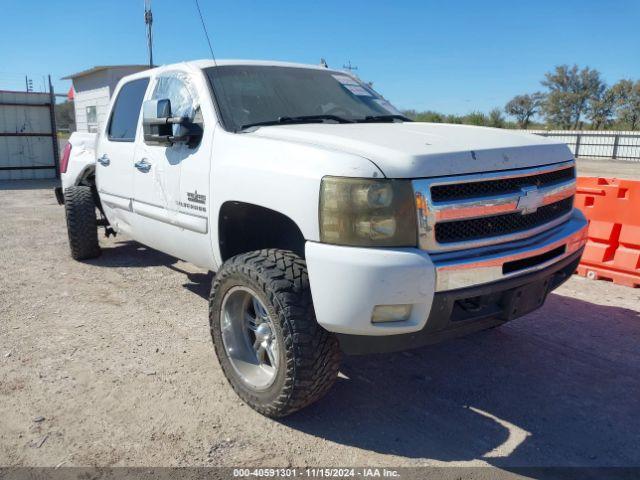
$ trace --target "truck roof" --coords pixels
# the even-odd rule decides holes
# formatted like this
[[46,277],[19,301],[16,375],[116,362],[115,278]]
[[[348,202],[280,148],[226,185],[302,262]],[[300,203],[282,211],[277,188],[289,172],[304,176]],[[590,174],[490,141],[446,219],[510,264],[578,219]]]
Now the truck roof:
[[185,63],[193,65],[198,68],[206,68],[225,65],[249,65],[272,66],[292,67],[325,70],[334,70],[318,64],[305,64],[292,62],[288,62],[268,60],[257,60],[235,59],[227,59],[214,61],[207,59],[203,59],[201,60],[197,60],[186,62]]
[[320,65],[316,65],[288,62],[265,60],[224,59],[222,60],[200,59],[202,60],[195,60],[163,65],[150,69],[139,72],[123,77],[123,80],[138,78],[157,74],[166,71],[173,70],[177,68],[182,69],[203,69],[216,66],[239,65],[279,66],[284,67],[293,67],[331,71],[351,75],[346,72],[325,67]]

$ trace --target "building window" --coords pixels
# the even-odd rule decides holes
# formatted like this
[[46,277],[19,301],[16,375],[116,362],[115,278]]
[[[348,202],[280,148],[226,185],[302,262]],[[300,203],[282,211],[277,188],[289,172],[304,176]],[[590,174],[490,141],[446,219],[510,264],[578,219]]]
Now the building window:
[[89,132],[97,132],[97,106],[88,106],[86,108],[87,128]]

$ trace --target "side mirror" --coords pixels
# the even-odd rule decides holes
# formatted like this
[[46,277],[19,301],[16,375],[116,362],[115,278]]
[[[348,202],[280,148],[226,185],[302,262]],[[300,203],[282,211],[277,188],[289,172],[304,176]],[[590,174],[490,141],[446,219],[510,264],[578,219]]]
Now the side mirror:
[[[202,135],[202,126],[192,123],[187,117],[172,117],[171,107],[171,103],[169,99],[154,99],[143,102],[143,125],[144,141],[147,145],[166,146],[170,146],[176,143],[186,143],[191,146],[195,146]],[[179,127],[174,129],[174,125]]]
[[169,99],[155,99],[153,100],[148,100],[143,103],[143,124],[144,142],[149,145],[170,146],[172,143],[169,138],[173,135],[172,125],[166,121],[171,118],[171,104]]

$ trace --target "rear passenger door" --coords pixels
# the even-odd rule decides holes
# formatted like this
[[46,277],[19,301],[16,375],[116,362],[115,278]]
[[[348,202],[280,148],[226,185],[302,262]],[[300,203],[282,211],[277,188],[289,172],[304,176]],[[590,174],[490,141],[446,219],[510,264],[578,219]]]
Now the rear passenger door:
[[141,128],[141,107],[149,82],[149,78],[140,78],[123,83],[115,94],[115,98],[109,118],[100,135],[96,147],[97,162],[96,167],[96,183],[106,215],[112,225],[118,230],[127,233],[131,233],[131,202],[133,195],[133,166],[136,144],[136,138]]

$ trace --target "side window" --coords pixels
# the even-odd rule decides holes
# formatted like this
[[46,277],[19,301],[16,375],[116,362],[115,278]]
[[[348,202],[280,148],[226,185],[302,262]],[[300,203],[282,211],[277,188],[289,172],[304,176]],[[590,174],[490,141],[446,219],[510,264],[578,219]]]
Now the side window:
[[195,99],[195,90],[190,84],[188,76],[181,72],[175,72],[158,77],[151,99],[169,99],[171,103],[171,114],[175,117],[187,117],[192,120],[196,112],[197,106]]
[[122,87],[115,102],[108,129],[108,139],[116,141],[134,141],[142,104],[149,81],[148,77],[129,82]]

